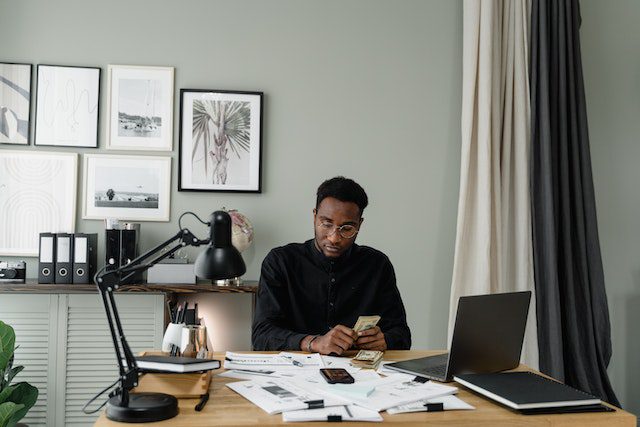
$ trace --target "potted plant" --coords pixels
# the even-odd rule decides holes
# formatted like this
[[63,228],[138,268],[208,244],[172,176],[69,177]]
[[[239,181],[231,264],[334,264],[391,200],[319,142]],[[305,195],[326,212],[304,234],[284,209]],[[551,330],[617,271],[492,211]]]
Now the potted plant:
[[38,396],[38,389],[26,382],[21,382],[12,384],[12,381],[17,374],[25,368],[22,366],[13,366],[15,345],[15,333],[12,327],[0,321],[0,427],[14,427],[20,419],[22,419],[35,403]]

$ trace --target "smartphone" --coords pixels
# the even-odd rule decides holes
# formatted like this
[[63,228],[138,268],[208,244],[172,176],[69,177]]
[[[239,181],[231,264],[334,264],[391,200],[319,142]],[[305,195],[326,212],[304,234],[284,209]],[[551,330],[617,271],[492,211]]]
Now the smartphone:
[[354,379],[345,369],[341,368],[321,368],[320,372],[326,381],[330,384],[350,384],[354,383]]

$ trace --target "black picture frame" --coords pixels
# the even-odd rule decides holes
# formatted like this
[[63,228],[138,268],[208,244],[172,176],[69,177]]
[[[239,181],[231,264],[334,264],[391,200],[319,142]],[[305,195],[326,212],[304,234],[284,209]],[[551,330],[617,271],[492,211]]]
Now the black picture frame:
[[[43,64],[38,64],[36,73],[37,91],[36,96],[34,146],[56,146],[80,148],[98,148],[100,128],[100,102],[102,69],[98,67]],[[88,75],[82,76],[78,74],[84,70]],[[90,78],[91,82],[84,82],[83,78]]]
[[[20,146],[29,145],[31,140],[32,105],[32,81],[33,65],[26,63],[0,62],[0,107],[0,140],[0,144],[15,145]],[[21,73],[16,77],[14,73]],[[25,69],[19,70],[24,67]]]
[[[223,90],[193,89],[180,89],[179,150],[178,181],[178,191],[255,193],[262,193],[262,167],[263,92]],[[214,116],[225,118],[224,131],[217,125]]]

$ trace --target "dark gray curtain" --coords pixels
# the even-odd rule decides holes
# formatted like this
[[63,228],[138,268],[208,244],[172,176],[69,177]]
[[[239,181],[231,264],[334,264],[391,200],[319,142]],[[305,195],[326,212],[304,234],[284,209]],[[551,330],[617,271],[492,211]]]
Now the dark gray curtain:
[[612,353],[609,317],[599,242],[591,164],[579,35],[580,13],[578,0],[533,0],[531,15],[531,53],[530,70],[532,126],[531,189],[538,337],[541,371],[577,388],[591,393],[615,405],[619,405],[606,371]]

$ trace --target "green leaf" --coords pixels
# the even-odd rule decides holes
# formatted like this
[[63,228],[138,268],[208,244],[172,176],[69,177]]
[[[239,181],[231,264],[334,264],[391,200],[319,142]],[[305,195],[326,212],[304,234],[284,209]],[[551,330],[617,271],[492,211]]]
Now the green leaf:
[[13,355],[15,346],[15,334],[14,329],[10,326],[1,321],[0,322],[0,372],[4,372],[9,362]]
[[9,396],[14,392],[15,386],[10,386],[0,390],[0,404],[6,402],[4,401],[8,401]]
[[14,385],[15,388],[12,394],[10,395],[8,400],[22,406],[19,410],[15,412],[11,419],[12,423],[16,423],[25,416],[27,412],[31,409],[36,402],[38,397],[38,389],[35,387],[25,382],[21,382]]
[[11,402],[7,402],[0,404],[0,427],[6,427],[15,425],[15,422],[13,421],[14,417],[17,413],[23,409],[24,405]]
[[16,366],[9,371],[7,377],[7,384],[10,384],[14,377],[24,369],[24,366]]

